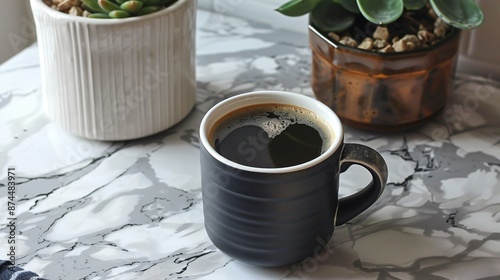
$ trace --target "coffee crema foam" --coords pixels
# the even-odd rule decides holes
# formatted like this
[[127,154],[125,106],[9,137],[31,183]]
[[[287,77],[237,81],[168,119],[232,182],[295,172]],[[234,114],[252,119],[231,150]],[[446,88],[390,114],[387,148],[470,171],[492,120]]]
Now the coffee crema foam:
[[246,126],[254,126],[259,127],[265,131],[269,139],[274,138],[279,135],[291,125],[296,124],[302,124],[310,126],[317,130],[323,141],[322,149],[321,153],[323,153],[333,144],[334,133],[329,124],[315,113],[307,109],[292,105],[276,104],[257,104],[238,109],[227,114],[215,124],[209,134],[210,143],[214,148],[216,139],[221,141],[234,130]]

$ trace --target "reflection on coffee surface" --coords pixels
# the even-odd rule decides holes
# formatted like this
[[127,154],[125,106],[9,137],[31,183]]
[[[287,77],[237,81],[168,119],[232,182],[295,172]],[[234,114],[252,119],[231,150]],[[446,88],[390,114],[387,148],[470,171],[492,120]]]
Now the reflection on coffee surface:
[[234,162],[247,166],[267,168],[286,167],[301,164],[316,158],[330,147],[333,137],[333,133],[325,121],[314,113],[306,109],[289,105],[271,104],[264,104],[245,107],[230,113],[219,120],[210,133],[209,138],[215,150],[224,157]]

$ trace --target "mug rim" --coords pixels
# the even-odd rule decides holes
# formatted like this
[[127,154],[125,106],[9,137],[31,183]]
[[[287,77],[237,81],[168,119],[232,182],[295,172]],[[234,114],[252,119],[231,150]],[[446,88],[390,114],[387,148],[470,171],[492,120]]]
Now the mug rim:
[[[335,153],[343,141],[343,128],[340,120],[333,110],[320,101],[316,99],[302,94],[285,91],[272,91],[264,90],[262,91],[255,91],[239,94],[226,99],[213,106],[204,116],[201,122],[199,132],[200,142],[209,154],[218,161],[233,168],[245,171],[257,173],[267,173],[271,174],[295,172],[313,167],[327,159]],[[217,120],[231,112],[244,107],[260,104],[280,104],[301,107],[315,113],[329,126],[332,131],[332,142],[326,151],[319,156],[309,161],[296,165],[273,168],[255,167],[237,163],[226,158],[219,154],[212,146],[208,138],[211,129]],[[276,99],[273,101],[266,101],[270,99]]]

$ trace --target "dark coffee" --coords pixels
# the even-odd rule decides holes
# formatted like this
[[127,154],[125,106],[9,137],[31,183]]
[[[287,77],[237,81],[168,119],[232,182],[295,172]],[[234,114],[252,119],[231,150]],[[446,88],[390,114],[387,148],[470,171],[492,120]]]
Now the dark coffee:
[[215,150],[224,157],[234,162],[248,166],[267,168],[272,168],[292,166],[307,162],[319,156],[330,146],[333,136],[327,124],[316,114],[306,109],[289,105],[271,104],[264,104],[245,107],[227,114],[216,124],[210,133],[209,138]]

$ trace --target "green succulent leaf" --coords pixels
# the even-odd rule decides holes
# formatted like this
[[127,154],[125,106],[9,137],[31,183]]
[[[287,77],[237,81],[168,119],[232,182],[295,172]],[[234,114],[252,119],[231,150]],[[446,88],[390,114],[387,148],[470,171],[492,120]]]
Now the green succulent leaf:
[[139,15],[145,15],[153,13],[159,10],[160,8],[160,6],[146,6],[148,7],[144,7],[136,14]]
[[472,0],[430,0],[431,5],[434,10],[439,17],[445,22],[454,27],[461,29],[472,29],[477,27],[481,25],[483,21],[483,14],[479,6]]
[[94,13],[105,13],[105,11],[101,9],[101,8],[97,2],[98,1],[92,0],[82,0],[80,1],[84,4],[84,8],[88,11]]
[[[128,1],[129,0],[113,0],[120,5]],[[136,0],[142,2],[144,1]]]
[[334,2],[341,4],[344,8],[350,12],[354,13],[359,14],[360,12],[357,2],[357,0],[334,0]]
[[109,12],[109,17],[112,18],[117,18],[115,19],[122,18],[126,18],[131,16],[131,14],[129,12],[121,10],[116,10]]
[[98,3],[102,10],[109,13],[110,12],[116,10],[120,10],[120,6],[119,6],[113,2],[108,0],[98,0]]
[[127,1],[119,6],[123,10],[133,14],[134,13],[136,13],[142,9],[143,5],[143,3],[139,1],[131,0],[132,1]]
[[368,20],[376,24],[387,24],[392,22],[398,19],[402,15],[404,7],[403,0],[357,0],[358,6],[363,16]]
[[283,14],[283,15],[295,17],[297,16],[301,16],[309,13],[322,1],[320,0],[292,0],[288,2],[277,8],[277,11]]
[[349,29],[354,23],[355,19],[354,15],[344,8],[343,6],[332,1],[329,0],[320,2],[311,12],[311,21],[316,25],[322,30],[328,32],[340,32]]
[[404,0],[404,7],[409,10],[418,10],[422,8],[426,5],[427,1],[428,0]]
[[110,16],[108,14],[104,13],[93,13],[88,16],[89,18],[102,19],[110,19]]

